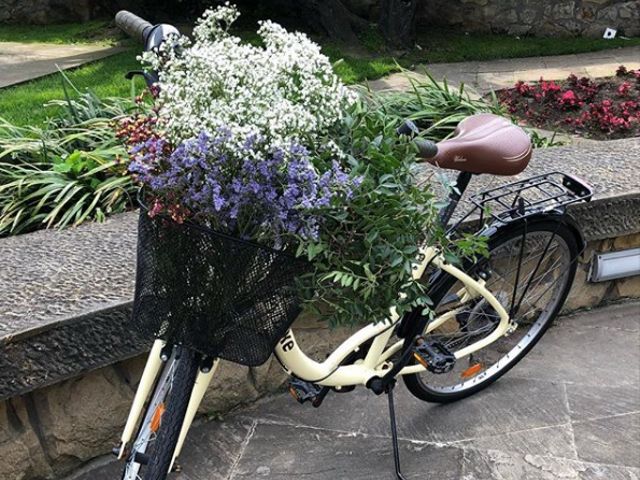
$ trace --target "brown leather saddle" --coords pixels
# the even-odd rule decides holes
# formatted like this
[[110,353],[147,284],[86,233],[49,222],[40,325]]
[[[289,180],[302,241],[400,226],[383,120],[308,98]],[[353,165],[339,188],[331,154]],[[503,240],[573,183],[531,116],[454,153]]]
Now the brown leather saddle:
[[515,175],[523,171],[529,163],[532,153],[532,146],[530,138],[524,130],[505,118],[492,114],[478,114],[467,118],[458,125],[452,138],[437,143],[437,154],[431,158],[424,158],[430,163],[439,167],[477,174],[484,173],[496,175]]

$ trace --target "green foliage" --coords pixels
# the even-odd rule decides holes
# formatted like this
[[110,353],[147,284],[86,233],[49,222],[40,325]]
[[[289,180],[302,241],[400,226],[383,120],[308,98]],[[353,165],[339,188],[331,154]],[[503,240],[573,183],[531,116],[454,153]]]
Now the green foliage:
[[334,69],[336,73],[345,84],[352,85],[367,79],[376,79],[394,73],[401,71],[401,67],[390,57],[368,58],[361,58],[350,56],[338,56],[338,54],[328,55],[334,62]]
[[554,132],[551,137],[544,135],[540,134],[537,130],[529,128],[525,128],[529,134],[531,138],[534,148],[549,148],[561,146],[565,145],[565,142],[560,139],[556,139],[557,134]]
[[[48,109],[42,106],[52,99],[65,99],[64,88],[70,88],[69,96],[76,99],[78,95],[69,86],[65,87],[65,80],[60,74],[54,74],[22,84],[1,89],[0,98],[0,116],[17,126],[45,126],[48,118],[54,118],[64,113],[65,106],[55,102]],[[136,51],[126,51],[113,56],[64,72],[79,92],[85,92],[89,90],[100,98],[117,97],[129,97],[132,83],[124,77],[126,71],[139,69],[140,65],[136,58]],[[138,78],[135,83],[139,88],[143,85],[142,81]]]
[[44,227],[62,227],[79,224],[86,220],[103,220],[106,215],[123,211],[131,207],[135,197],[135,189],[120,158],[125,158],[125,149],[115,137],[113,119],[124,114],[134,106],[132,100],[116,99],[99,100],[94,94],[86,93],[78,100],[59,102],[62,114],[45,128],[16,126],[0,118],[0,236],[21,233]]
[[[338,143],[348,154],[348,161],[355,175],[362,176],[363,180],[353,197],[343,205],[326,213],[319,242],[301,245],[298,252],[307,252],[309,259],[313,259],[316,271],[303,280],[308,307],[334,325],[383,320],[389,316],[389,305],[397,305],[399,314],[415,305],[427,305],[429,301],[422,284],[412,281],[412,263],[418,254],[418,246],[429,237],[438,238],[433,194],[428,187],[416,185],[415,148],[408,138],[398,136],[394,130],[399,126],[398,118],[388,116],[386,112],[378,107],[378,99],[373,95],[365,95],[348,114],[344,128],[337,136]],[[405,295],[401,300],[397,297],[401,290]]]
[[420,125],[425,135],[434,140],[441,140],[449,136],[460,119],[488,108],[484,102],[471,100],[464,94],[464,90],[450,91],[447,86],[432,82],[414,85],[413,91],[400,93],[377,93],[363,90],[360,100],[347,116],[343,130],[337,136],[337,142],[348,154],[348,161],[354,174],[362,177],[362,184],[352,198],[340,208],[327,212],[319,242],[300,245],[299,253],[306,251],[309,260],[313,260],[316,271],[303,279],[303,289],[308,308],[334,325],[381,321],[389,317],[389,305],[395,305],[399,314],[418,306],[428,309],[430,302],[424,284],[412,279],[412,266],[419,254],[419,246],[426,244],[438,246],[449,261],[459,263],[462,257],[474,257],[487,254],[486,240],[469,234],[452,241],[446,238],[437,218],[439,204],[429,184],[416,181],[420,174],[413,142],[407,137],[399,136],[395,131],[408,116]]
[[392,92],[376,96],[376,104],[387,116],[397,122],[407,119],[414,121],[421,130],[421,135],[429,140],[439,141],[452,135],[458,123],[470,115],[485,112],[504,114],[502,107],[495,101],[489,102],[482,99],[473,99],[466,93],[464,84],[457,88],[451,88],[446,82],[438,82],[426,72],[427,79],[423,82],[412,80],[410,90],[406,92]]

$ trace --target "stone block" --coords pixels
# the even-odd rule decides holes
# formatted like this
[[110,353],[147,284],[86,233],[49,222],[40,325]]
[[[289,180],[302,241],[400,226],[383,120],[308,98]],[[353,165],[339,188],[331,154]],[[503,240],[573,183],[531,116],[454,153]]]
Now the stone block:
[[489,0],[461,0],[461,3],[464,4],[469,4],[481,6],[486,6],[489,4]]
[[47,457],[40,443],[37,432],[33,428],[25,400],[20,397],[0,402],[0,460],[0,478],[10,480],[19,480],[49,476],[53,472],[48,464]]
[[631,235],[627,235],[618,237],[613,240],[612,246],[611,250],[621,250],[633,248],[640,248],[640,234],[633,234]]
[[[420,9],[419,21],[426,23],[435,23],[446,26],[461,25],[469,31],[487,31],[487,27],[494,32],[528,33],[539,35],[563,36],[569,34],[578,34],[599,37],[607,26],[617,27],[627,35],[637,35],[640,31],[640,6],[637,1],[595,0],[565,0],[554,2],[546,2],[502,0],[453,0],[448,2],[431,0]],[[530,30],[524,29],[525,25],[532,25]]]
[[42,432],[41,440],[49,462],[54,472],[60,476],[78,465],[100,454],[107,453],[117,443],[127,416],[133,396],[133,391],[123,382],[121,377],[114,368],[108,367],[90,373],[82,377],[66,381],[33,393],[36,421]]
[[640,276],[635,276],[622,279],[616,280],[615,287],[615,294],[617,298],[640,298]]
[[530,25],[534,23],[538,15],[538,10],[537,10],[530,8],[525,8],[519,13],[519,17],[520,21],[527,25]]
[[633,0],[634,1],[627,1],[620,5],[619,10],[619,18],[624,19],[636,19],[640,18],[640,5],[637,1]]
[[554,20],[562,18],[573,18],[575,9],[576,3],[575,1],[562,1],[560,2],[554,2],[554,5],[551,11],[551,15]]
[[507,33],[511,35],[525,35],[532,31],[532,26],[528,24],[523,24],[525,25],[512,25],[507,28]]
[[250,368],[223,361],[216,372],[209,388],[200,406],[199,412],[209,415],[223,413],[240,405],[251,402],[258,398],[260,394],[252,382]]
[[584,308],[588,308],[596,306],[603,302],[607,297],[609,286],[607,282],[599,283],[589,283],[588,278],[589,264],[580,263],[578,266],[574,282],[562,311],[565,313]]
[[620,9],[620,5],[610,5],[612,6],[605,7],[598,11],[597,20],[602,21],[610,22],[610,26],[616,26],[616,22],[618,18],[618,13]]
[[512,24],[518,22],[518,15],[516,10],[510,9],[508,10],[504,10],[498,13],[492,21],[492,25],[496,27],[508,28]]

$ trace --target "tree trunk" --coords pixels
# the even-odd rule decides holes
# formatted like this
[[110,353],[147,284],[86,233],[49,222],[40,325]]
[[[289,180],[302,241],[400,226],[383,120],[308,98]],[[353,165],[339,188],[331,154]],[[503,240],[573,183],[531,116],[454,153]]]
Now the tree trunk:
[[415,23],[418,0],[382,0],[380,14],[379,27],[388,45],[394,49],[405,50],[411,49],[415,44],[415,38],[416,30]]
[[367,22],[354,14],[339,0],[299,0],[295,2],[302,8],[305,21],[316,28],[318,27],[333,39],[350,44],[358,44],[359,41],[355,32],[359,31],[367,26]]

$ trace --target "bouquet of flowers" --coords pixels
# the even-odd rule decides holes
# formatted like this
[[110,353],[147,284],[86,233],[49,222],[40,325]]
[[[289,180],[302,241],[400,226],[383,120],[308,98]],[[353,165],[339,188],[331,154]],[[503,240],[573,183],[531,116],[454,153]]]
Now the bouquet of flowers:
[[228,30],[239,15],[236,8],[227,4],[204,13],[194,29],[194,41],[181,36],[163,44],[159,51],[144,53],[143,62],[159,74],[152,113],[130,117],[120,124],[120,134],[129,146],[130,159],[129,170],[144,187],[149,217],[170,217],[173,222],[200,225],[225,234],[304,258],[311,267],[298,278],[298,294],[306,306],[336,324],[385,320],[389,307],[395,304],[399,312],[428,303],[422,284],[411,279],[411,262],[416,258],[419,243],[434,232],[435,209],[429,188],[415,184],[415,147],[394,132],[398,122],[392,121],[367,96],[343,85],[334,73],[330,61],[306,35],[290,32],[270,21],[260,23],[261,46],[246,44]]

